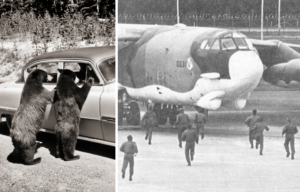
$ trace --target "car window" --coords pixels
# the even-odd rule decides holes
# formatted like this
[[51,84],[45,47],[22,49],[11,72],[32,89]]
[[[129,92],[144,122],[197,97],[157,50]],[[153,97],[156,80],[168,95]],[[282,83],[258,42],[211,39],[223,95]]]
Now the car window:
[[89,63],[84,63],[70,62],[66,62],[64,65],[64,69],[68,69],[74,72],[79,80],[79,82],[77,83],[81,84],[87,81],[89,77],[92,77],[94,80],[94,85],[98,85],[102,83],[102,84],[104,83],[100,81],[96,74],[96,73],[93,68]]
[[24,76],[25,82],[27,78],[29,74],[29,73],[36,69],[40,69],[46,71],[48,75],[47,80],[48,81],[44,83],[57,83],[57,75],[58,63],[52,62],[48,62],[50,63],[41,63],[28,67],[24,72]]
[[65,63],[64,69],[68,69],[74,72],[79,72],[81,68],[80,66],[77,62],[75,63]]
[[101,72],[103,76],[107,82],[115,82],[115,57],[111,58],[104,60],[103,61],[98,64],[100,65],[98,65]]

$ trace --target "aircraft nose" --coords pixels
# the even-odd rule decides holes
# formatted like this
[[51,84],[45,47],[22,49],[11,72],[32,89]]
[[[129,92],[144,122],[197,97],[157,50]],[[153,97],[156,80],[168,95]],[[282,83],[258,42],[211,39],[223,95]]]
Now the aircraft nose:
[[263,65],[258,55],[253,51],[238,51],[231,56],[229,60],[229,74],[231,79],[234,80],[238,80],[247,79],[257,85],[262,76],[263,72]]

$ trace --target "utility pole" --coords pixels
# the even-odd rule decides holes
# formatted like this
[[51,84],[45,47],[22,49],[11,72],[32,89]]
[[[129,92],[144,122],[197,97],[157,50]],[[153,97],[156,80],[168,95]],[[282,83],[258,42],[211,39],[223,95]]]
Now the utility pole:
[[260,1],[262,2],[261,7],[261,40],[263,40],[263,26],[264,12],[263,14],[264,8],[264,0]]
[[180,21],[179,10],[179,0],[177,0],[177,23],[178,25]]
[[278,3],[278,35],[280,35],[281,21],[280,22],[281,16],[281,0],[279,0]]

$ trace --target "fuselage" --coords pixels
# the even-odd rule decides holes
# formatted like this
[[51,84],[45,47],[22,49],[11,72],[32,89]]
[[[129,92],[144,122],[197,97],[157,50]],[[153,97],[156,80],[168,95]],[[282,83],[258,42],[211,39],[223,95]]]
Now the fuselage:
[[[181,93],[191,91],[195,86],[201,74],[214,72],[220,74],[220,82],[224,82],[212,89],[222,89],[229,100],[244,97],[256,87],[262,75],[263,66],[250,41],[242,34],[225,29],[192,27],[156,26],[148,27],[140,33],[136,31],[134,33],[139,34],[140,38],[135,42],[119,50],[119,82],[123,85],[137,89],[153,85],[158,85],[169,88],[170,90]],[[124,25],[125,29],[136,26]]]

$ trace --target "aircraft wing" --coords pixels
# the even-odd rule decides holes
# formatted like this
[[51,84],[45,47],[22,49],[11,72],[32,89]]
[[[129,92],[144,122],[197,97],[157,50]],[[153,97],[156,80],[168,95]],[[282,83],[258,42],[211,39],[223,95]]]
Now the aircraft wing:
[[206,109],[212,110],[216,110],[222,105],[222,101],[227,98],[228,95],[231,91],[232,87],[238,88],[240,97],[233,99],[229,96],[231,101],[232,99],[233,101],[234,108],[241,109],[245,106],[246,102],[250,95],[247,87],[248,81],[239,79],[237,80],[220,79],[213,74],[203,74],[196,84],[194,88],[187,92],[177,92],[170,89],[166,87],[159,85],[149,85],[145,87],[139,88],[133,88],[124,86],[119,83],[119,93],[122,91],[127,93],[127,94],[131,99],[148,102],[146,101],[150,101],[153,103],[162,103],[171,105],[175,105],[196,106]]
[[257,50],[262,61],[266,68],[263,75],[264,80],[277,86],[284,87],[300,87],[300,45],[284,43],[280,41],[276,40],[263,40],[251,39],[252,43]]
[[135,25],[125,24],[118,24],[118,49],[120,50],[134,43],[140,39],[149,27],[150,28],[155,27],[155,25],[139,25],[133,24]]

